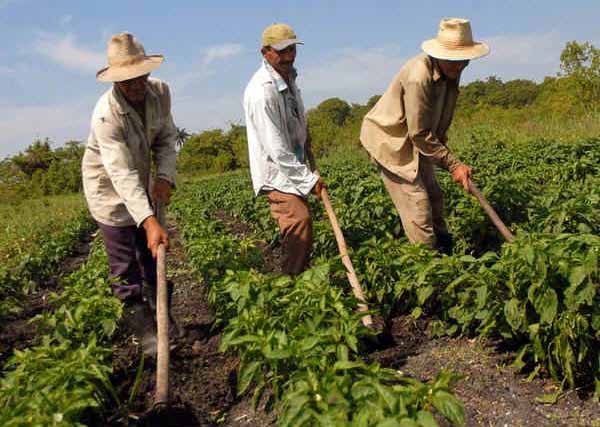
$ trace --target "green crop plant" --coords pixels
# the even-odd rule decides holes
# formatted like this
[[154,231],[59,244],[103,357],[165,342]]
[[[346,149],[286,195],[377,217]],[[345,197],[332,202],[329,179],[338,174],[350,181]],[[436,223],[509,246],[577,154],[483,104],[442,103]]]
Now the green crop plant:
[[[515,366],[531,373],[551,376],[559,383],[570,387],[589,384],[591,377],[600,382],[598,314],[599,293],[598,262],[600,219],[600,145],[597,139],[566,143],[547,140],[510,144],[474,134],[471,140],[461,144],[458,151],[461,159],[476,167],[475,180],[505,221],[517,233],[517,240],[510,245],[504,242],[475,200],[442,173],[439,178],[445,196],[448,225],[456,240],[453,256],[440,256],[419,245],[408,245],[403,235],[399,220],[376,169],[363,158],[353,155],[323,162],[320,168],[348,243],[352,259],[370,304],[385,316],[398,312],[409,313],[416,317],[426,314],[433,318],[434,329],[440,333],[491,336],[515,347]],[[248,224],[255,238],[271,242],[277,234],[265,199],[253,197],[247,172],[237,172],[224,178],[209,178],[193,183],[180,194],[181,199],[202,207],[205,220],[214,220],[217,213]],[[333,234],[318,200],[309,198],[314,225],[314,262],[335,265],[338,254]],[[231,270],[257,268],[256,262],[234,255]],[[219,287],[212,289],[214,303],[229,301]],[[229,317],[237,307],[230,302],[223,304]],[[189,246],[201,244],[191,238]],[[224,262],[219,271],[227,270]],[[257,284],[265,280],[253,278]]]
[[107,261],[102,247],[98,240],[87,263],[65,279],[63,293],[51,295],[52,304],[57,308],[54,312],[40,315],[35,319],[42,333],[34,346],[22,351],[16,351],[5,367],[4,375],[0,382],[0,424],[7,427],[54,426],[82,426],[86,416],[98,415],[109,400],[117,398],[110,382],[111,366],[111,339],[122,311],[121,303],[112,294],[107,277]]

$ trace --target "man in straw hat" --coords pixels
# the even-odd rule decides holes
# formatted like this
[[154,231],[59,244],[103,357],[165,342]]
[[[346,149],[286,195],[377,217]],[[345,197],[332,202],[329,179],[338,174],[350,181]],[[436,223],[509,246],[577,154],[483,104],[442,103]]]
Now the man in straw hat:
[[302,43],[289,25],[279,23],[268,26],[263,32],[261,51],[263,58],[261,66],[251,79],[244,93],[244,104],[248,141],[250,167],[254,190],[257,195],[264,194],[268,199],[273,217],[278,223],[282,240],[282,271],[287,274],[296,275],[303,271],[308,265],[312,243],[312,226],[307,197],[311,192],[318,196],[323,188],[323,180],[311,170],[314,164],[302,98],[296,83],[297,72],[294,66],[297,45]]
[[[176,129],[171,114],[171,100],[168,85],[148,76],[163,63],[163,55],[146,55],[144,48],[133,35],[125,32],[113,36],[108,44],[108,66],[98,71],[96,78],[102,82],[112,82],[113,86],[101,96],[93,112],[89,137],[82,163],[83,187],[88,206],[102,233],[110,266],[110,275],[115,279],[111,287],[118,298],[124,301],[131,315],[130,322],[136,333],[148,334],[153,324],[150,309],[143,302],[142,295],[148,295],[148,301],[153,307],[156,283],[156,252],[160,243],[168,247],[169,241],[166,231],[159,223],[153,212],[153,204],[157,202],[168,203],[175,180],[176,143]],[[156,178],[151,186],[151,156],[156,167]]]
[[472,168],[458,161],[447,145],[447,132],[453,117],[457,100],[460,75],[470,60],[481,57],[490,52],[486,44],[473,41],[470,23],[467,19],[448,18],[441,20],[437,37],[422,43],[423,53],[409,60],[394,78],[386,91],[364,118],[360,138],[362,144],[379,166],[382,179],[399,214],[406,235],[411,243],[421,242],[446,253],[452,251],[452,238],[447,229],[443,216],[443,197],[435,176],[434,165],[450,172],[454,181],[460,184],[468,191]]

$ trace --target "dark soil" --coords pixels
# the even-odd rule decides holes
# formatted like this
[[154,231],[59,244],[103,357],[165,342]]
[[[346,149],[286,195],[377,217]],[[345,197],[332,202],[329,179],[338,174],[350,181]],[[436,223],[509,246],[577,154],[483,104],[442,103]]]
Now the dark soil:
[[49,297],[52,292],[58,292],[61,287],[61,279],[78,269],[87,259],[91,243],[96,233],[85,236],[78,244],[70,256],[65,259],[57,269],[57,274],[42,283],[38,283],[35,292],[24,296],[21,304],[22,309],[19,313],[6,316],[0,329],[0,370],[16,349],[21,350],[32,345],[37,332],[35,325],[29,321],[37,315],[50,311],[52,307],[49,301]]
[[[278,239],[276,242],[269,244],[267,242],[258,240],[260,241],[256,241],[256,247],[260,250],[263,262],[261,268],[261,272],[266,273],[281,273],[281,247]],[[233,235],[240,239],[244,238],[252,234],[253,232],[252,228],[248,225],[239,221],[222,210],[218,210],[215,214],[216,217],[225,224]]]
[[517,373],[509,366],[511,354],[496,351],[493,343],[478,339],[456,338],[433,339],[428,328],[429,322],[425,320],[416,321],[408,316],[393,318],[391,332],[395,344],[388,348],[370,354],[369,358],[384,366],[398,370],[409,376],[425,381],[434,377],[440,370],[444,369],[462,374],[464,378],[455,386],[454,392],[465,404],[466,426],[492,426],[496,427],[529,426],[534,427],[549,426],[598,426],[600,422],[600,406],[591,399],[581,399],[575,391],[565,392],[555,405],[546,405],[536,402],[536,397],[557,390],[551,380],[536,379],[530,382],[526,382],[526,376]]

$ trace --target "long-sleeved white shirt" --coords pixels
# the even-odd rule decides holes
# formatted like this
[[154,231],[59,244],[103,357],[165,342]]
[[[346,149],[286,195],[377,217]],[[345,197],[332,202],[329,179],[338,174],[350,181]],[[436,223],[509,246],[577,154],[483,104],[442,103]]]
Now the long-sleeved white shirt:
[[145,125],[140,116],[126,101],[122,94],[114,87],[109,90],[99,99],[92,116],[91,129],[82,163],[83,187],[89,209],[94,219],[103,224],[117,226],[139,225],[153,212],[148,195],[151,183],[151,153],[156,166],[157,177],[174,184],[176,155],[175,145],[176,137],[176,129],[171,114],[171,100],[168,86],[159,80],[150,78],[148,82],[148,89],[145,102]]
[[319,178],[310,171],[303,152],[307,136],[306,122],[301,94],[295,83],[295,77],[291,77],[289,86],[283,79],[265,60],[251,79],[244,92],[244,105],[249,153],[249,161],[254,191],[258,194],[265,191],[274,190],[306,197]]

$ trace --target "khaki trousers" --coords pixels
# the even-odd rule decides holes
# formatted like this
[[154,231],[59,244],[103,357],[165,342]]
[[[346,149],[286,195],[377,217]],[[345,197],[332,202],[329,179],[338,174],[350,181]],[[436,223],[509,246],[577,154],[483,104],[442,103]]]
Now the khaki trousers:
[[300,274],[308,266],[312,244],[312,223],[308,204],[306,200],[299,196],[274,190],[267,192],[267,197],[270,205],[272,217],[276,220],[279,226],[282,243],[282,256],[281,269],[284,274],[295,275]]
[[433,248],[437,248],[436,234],[447,234],[447,227],[443,217],[443,195],[435,176],[434,166],[430,159],[420,156],[419,163],[419,171],[414,182],[410,182],[396,175],[379,165],[382,179],[400,217],[406,235],[411,243],[424,243]]

